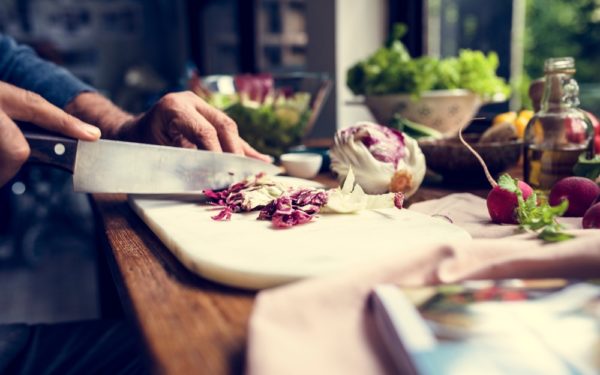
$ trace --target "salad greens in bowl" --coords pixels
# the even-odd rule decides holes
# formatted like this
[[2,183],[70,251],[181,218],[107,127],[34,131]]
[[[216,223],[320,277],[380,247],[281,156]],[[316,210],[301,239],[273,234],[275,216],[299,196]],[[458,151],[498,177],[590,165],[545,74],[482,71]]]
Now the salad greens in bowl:
[[300,144],[313,127],[330,90],[331,82],[326,74],[312,73],[291,73],[279,75],[263,74],[254,75],[246,74],[233,76],[229,75],[217,75],[198,78],[190,83],[190,88],[209,103],[225,112],[237,123],[240,136],[259,151],[277,157],[286,152],[289,148]]
[[355,64],[347,72],[347,85],[355,95],[361,95],[365,98],[364,102],[379,123],[389,124],[396,114],[418,123],[431,127],[447,135],[455,135],[464,124],[468,123],[483,103],[505,100],[510,92],[509,86],[495,74],[499,63],[497,55],[493,52],[486,54],[480,51],[461,50],[459,56],[441,59],[425,56],[417,58],[412,58],[400,40],[406,30],[405,25],[397,25],[390,41],[367,58]]

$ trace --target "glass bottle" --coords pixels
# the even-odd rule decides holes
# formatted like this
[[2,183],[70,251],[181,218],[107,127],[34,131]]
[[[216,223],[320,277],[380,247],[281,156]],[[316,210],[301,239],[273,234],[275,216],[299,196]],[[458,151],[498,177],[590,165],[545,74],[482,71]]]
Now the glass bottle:
[[574,58],[569,57],[546,59],[544,66],[545,77],[544,88],[540,109],[535,114],[526,127],[524,139],[524,180],[534,188],[547,191],[551,189],[555,182],[565,177],[573,175],[573,169],[581,152],[586,152],[590,157],[593,153],[593,127],[589,119],[584,112],[578,109],[579,101],[579,91],[578,84],[572,77],[575,72]]

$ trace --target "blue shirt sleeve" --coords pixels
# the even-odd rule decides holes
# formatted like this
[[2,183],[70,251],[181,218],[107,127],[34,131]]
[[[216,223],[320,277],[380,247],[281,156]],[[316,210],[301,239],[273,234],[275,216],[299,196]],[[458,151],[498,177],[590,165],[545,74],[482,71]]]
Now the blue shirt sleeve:
[[65,69],[42,59],[29,47],[17,44],[12,38],[0,33],[0,80],[33,92],[37,93],[53,104],[60,108],[64,108],[74,97],[83,92],[97,91],[95,89],[79,80]]

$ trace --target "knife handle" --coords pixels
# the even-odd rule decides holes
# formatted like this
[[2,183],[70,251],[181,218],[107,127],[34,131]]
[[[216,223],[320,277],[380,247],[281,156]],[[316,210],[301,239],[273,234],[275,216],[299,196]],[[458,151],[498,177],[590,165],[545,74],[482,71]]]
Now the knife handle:
[[77,148],[77,140],[69,138],[47,134],[24,132],[24,135],[29,144],[31,151],[28,163],[39,163],[56,167],[66,170],[73,173]]

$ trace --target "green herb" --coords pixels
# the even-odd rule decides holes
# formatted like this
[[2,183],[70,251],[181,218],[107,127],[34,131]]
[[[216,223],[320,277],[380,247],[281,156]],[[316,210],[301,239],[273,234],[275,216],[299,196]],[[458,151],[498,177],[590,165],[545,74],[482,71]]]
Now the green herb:
[[548,242],[557,242],[567,240],[575,237],[562,231],[562,226],[556,221],[556,217],[561,216],[566,212],[569,204],[567,200],[563,200],[559,206],[551,206],[546,202],[539,202],[537,195],[534,191],[525,201],[522,192],[518,187],[518,180],[511,177],[505,174],[500,177],[497,184],[502,188],[516,194],[518,203],[517,212],[517,216],[520,228],[524,230],[538,233],[538,238]]
[[518,187],[518,180],[514,179],[510,176],[507,174],[505,174],[500,176],[498,180],[498,185],[503,189],[513,193],[517,194],[520,190]]
[[424,91],[439,89],[453,89],[460,88],[470,90],[485,98],[493,97],[498,94],[507,96],[510,90],[504,80],[495,74],[499,63],[497,54],[491,52],[486,55],[482,51],[461,50],[458,57],[454,57],[441,60],[426,56],[417,58],[412,58],[403,44],[400,40],[406,31],[406,26],[397,24],[389,42],[368,58],[355,64],[347,71],[347,86],[357,95],[380,95],[398,93],[408,93],[417,97]]
[[548,227],[543,230],[543,231],[539,233],[538,237],[543,240],[549,242],[558,242],[568,240],[573,238],[574,236],[570,234],[563,232],[559,229],[557,230],[550,227]]

